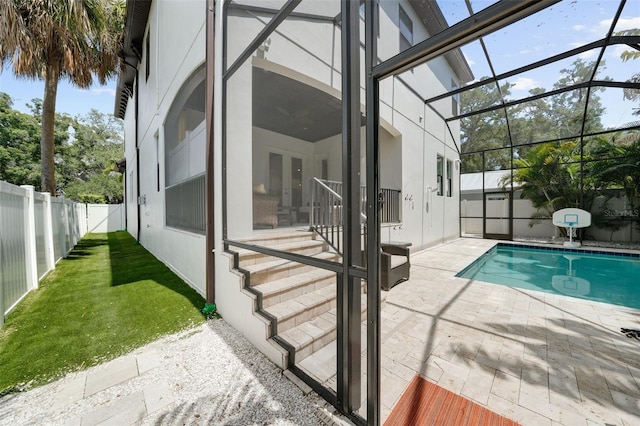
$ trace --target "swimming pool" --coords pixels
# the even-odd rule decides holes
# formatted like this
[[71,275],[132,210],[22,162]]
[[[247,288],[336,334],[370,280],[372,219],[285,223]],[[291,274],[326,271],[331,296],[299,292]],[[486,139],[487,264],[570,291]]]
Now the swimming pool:
[[607,253],[600,251],[548,248],[500,243],[455,276],[492,283],[597,301],[640,309],[640,255],[633,253]]

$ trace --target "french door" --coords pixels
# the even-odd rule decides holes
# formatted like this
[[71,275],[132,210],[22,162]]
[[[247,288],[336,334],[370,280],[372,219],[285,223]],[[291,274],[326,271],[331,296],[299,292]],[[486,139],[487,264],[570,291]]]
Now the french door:
[[303,159],[293,155],[284,153],[269,152],[269,191],[280,198],[280,206],[285,207],[291,207],[292,211],[298,211],[303,204]]

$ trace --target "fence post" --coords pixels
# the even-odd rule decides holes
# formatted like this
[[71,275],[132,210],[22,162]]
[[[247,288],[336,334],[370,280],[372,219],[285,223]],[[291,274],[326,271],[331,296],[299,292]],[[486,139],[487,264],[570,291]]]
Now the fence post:
[[67,205],[65,197],[61,196],[60,198],[62,202],[62,208],[64,224],[64,244],[62,258],[66,258],[71,248],[69,218]]
[[35,225],[35,204],[34,187],[31,185],[22,185],[20,186],[26,190],[26,200],[27,204],[25,226],[26,224],[25,235],[26,265],[26,275],[28,284],[31,289],[38,289],[37,258],[36,240]]
[[45,205],[44,212],[45,210],[44,230],[45,252],[47,268],[47,272],[55,268],[55,256],[53,234],[53,213],[51,201],[51,194],[47,192],[43,192],[45,199]]

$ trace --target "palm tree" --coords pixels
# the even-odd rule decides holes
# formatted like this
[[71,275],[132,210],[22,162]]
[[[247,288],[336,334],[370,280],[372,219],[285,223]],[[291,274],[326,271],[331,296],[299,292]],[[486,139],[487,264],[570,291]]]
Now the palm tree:
[[514,160],[513,181],[510,176],[506,176],[501,183],[505,187],[511,184],[521,189],[523,198],[529,199],[536,210],[529,225],[533,226],[542,220],[550,218],[555,211],[567,207],[577,207],[590,210],[595,195],[593,180],[588,169],[588,163],[584,164],[582,173],[584,177],[581,184],[580,173],[581,175],[579,144],[571,140],[557,143],[547,143],[533,146],[522,158]]
[[5,63],[10,63],[17,77],[44,80],[44,93],[42,106],[41,159],[41,190],[56,194],[54,151],[54,130],[57,87],[61,78],[66,78],[80,88],[88,88],[94,81],[94,77],[102,84],[117,72],[125,11],[124,0],[1,0],[0,5],[0,72]]

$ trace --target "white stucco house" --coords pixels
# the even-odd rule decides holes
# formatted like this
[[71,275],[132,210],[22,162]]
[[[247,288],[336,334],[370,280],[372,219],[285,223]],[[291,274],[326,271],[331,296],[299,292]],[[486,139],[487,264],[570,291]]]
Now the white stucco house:
[[[281,368],[291,370],[336,404],[357,411],[363,396],[350,384],[348,398],[340,388],[343,353],[348,354],[340,329],[340,314],[351,324],[348,341],[364,343],[356,329],[379,300],[380,291],[360,291],[367,285],[378,285],[375,268],[383,255],[370,249],[386,242],[402,242],[402,248],[416,251],[460,236],[459,205],[459,129],[442,118],[458,108],[456,97],[439,103],[440,110],[426,105],[423,99],[474,79],[460,51],[453,50],[376,82],[376,97],[369,99],[366,39],[378,39],[374,62],[382,63],[448,27],[436,3],[398,0],[368,2],[373,23],[366,27],[364,4],[333,1],[128,1],[123,51],[126,68],[119,77],[115,114],[125,120],[126,208],[128,231],[209,301],[216,303],[220,314]],[[341,311],[341,280],[357,280],[357,291],[344,290],[352,306],[362,304],[362,310]],[[346,375],[352,378],[365,368],[350,360]],[[348,74],[356,86],[346,84],[348,66],[354,67]],[[376,209],[380,228],[372,227]],[[367,194],[379,194],[372,204]]]

